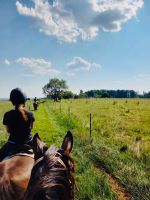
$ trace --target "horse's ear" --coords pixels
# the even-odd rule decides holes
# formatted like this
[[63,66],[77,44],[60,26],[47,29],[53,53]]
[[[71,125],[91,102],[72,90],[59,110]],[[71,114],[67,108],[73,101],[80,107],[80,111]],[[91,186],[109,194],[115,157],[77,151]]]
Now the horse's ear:
[[36,133],[33,138],[33,150],[35,155],[35,159],[37,159],[43,156],[45,152],[47,149],[44,142],[41,140],[38,134],[39,133]]
[[73,136],[71,132],[69,131],[68,131],[64,139],[61,147],[64,152],[64,154],[69,155],[72,149],[73,145]]

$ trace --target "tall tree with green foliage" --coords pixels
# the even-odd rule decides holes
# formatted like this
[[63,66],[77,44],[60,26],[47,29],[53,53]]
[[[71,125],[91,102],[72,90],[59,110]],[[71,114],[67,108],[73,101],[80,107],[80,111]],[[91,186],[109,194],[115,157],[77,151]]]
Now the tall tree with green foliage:
[[55,101],[58,101],[56,100],[61,99],[63,92],[67,90],[68,88],[68,87],[65,80],[60,80],[56,78],[52,78],[54,79],[50,79],[48,83],[42,88],[43,90],[44,95],[45,95],[50,98],[51,98]]

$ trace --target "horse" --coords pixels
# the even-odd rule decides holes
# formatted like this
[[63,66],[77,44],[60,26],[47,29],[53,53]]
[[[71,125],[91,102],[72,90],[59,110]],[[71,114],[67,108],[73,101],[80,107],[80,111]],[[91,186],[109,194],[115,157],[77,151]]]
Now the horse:
[[22,153],[18,153],[15,155],[13,155],[8,158],[7,158],[0,162],[0,200],[21,200],[24,198],[24,194],[27,188],[31,173],[32,168],[34,164],[34,156],[32,152],[32,154]]
[[73,137],[70,131],[69,130],[64,138],[61,148],[58,148],[54,146],[47,148],[44,143],[40,138],[38,134],[35,135],[33,139],[33,149],[35,156],[35,163],[31,173],[31,176],[27,190],[25,194],[24,200],[73,200],[74,198],[74,193],[75,183],[73,175],[74,170],[75,172],[75,167],[74,163],[72,159],[69,155],[72,149],[73,145]]
[[36,111],[38,107],[38,103],[37,102],[33,102],[34,111],[35,109]]

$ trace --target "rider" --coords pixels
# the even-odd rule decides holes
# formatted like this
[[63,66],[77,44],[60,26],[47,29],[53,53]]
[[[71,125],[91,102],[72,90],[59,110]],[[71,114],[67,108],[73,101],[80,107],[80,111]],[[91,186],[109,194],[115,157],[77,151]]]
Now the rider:
[[19,88],[16,88],[12,90],[10,94],[10,100],[13,105],[16,108],[9,111],[4,114],[3,123],[6,127],[6,129],[9,134],[9,138],[7,142],[0,150],[0,161],[7,157],[11,151],[15,146],[16,145],[21,145],[26,144],[32,147],[32,138],[31,131],[33,127],[33,123],[35,119],[33,113],[25,109],[26,96],[24,94]]
[[33,104],[34,110],[37,110],[38,104],[37,98],[35,96]]
[[34,100],[35,103],[37,103],[37,97],[35,97]]

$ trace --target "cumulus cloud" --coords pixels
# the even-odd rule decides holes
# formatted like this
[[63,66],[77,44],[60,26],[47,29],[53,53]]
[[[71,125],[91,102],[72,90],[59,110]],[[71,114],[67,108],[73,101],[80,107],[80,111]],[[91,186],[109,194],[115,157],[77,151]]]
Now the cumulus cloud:
[[73,57],[71,61],[69,61],[66,65],[67,72],[69,75],[73,75],[76,73],[74,72],[81,71],[88,71],[92,69],[93,68],[100,68],[101,66],[102,65],[92,62],[90,62],[80,57]]
[[10,61],[7,59],[5,59],[4,62],[5,65],[10,65]]
[[79,38],[84,39],[82,40],[92,39],[98,35],[100,31],[115,32],[120,31],[123,24],[129,20],[136,16],[137,12],[144,4],[144,0],[68,0],[31,0],[34,4],[33,8],[22,4],[19,0],[15,2],[19,14],[33,18],[40,32],[44,32],[47,35],[56,37],[59,40],[69,42],[75,42]]
[[47,61],[43,59],[37,59],[31,58],[21,57],[17,59],[16,62],[31,69],[32,73],[36,74],[45,75],[51,75],[51,76],[59,74],[59,71],[53,68],[51,62]]

